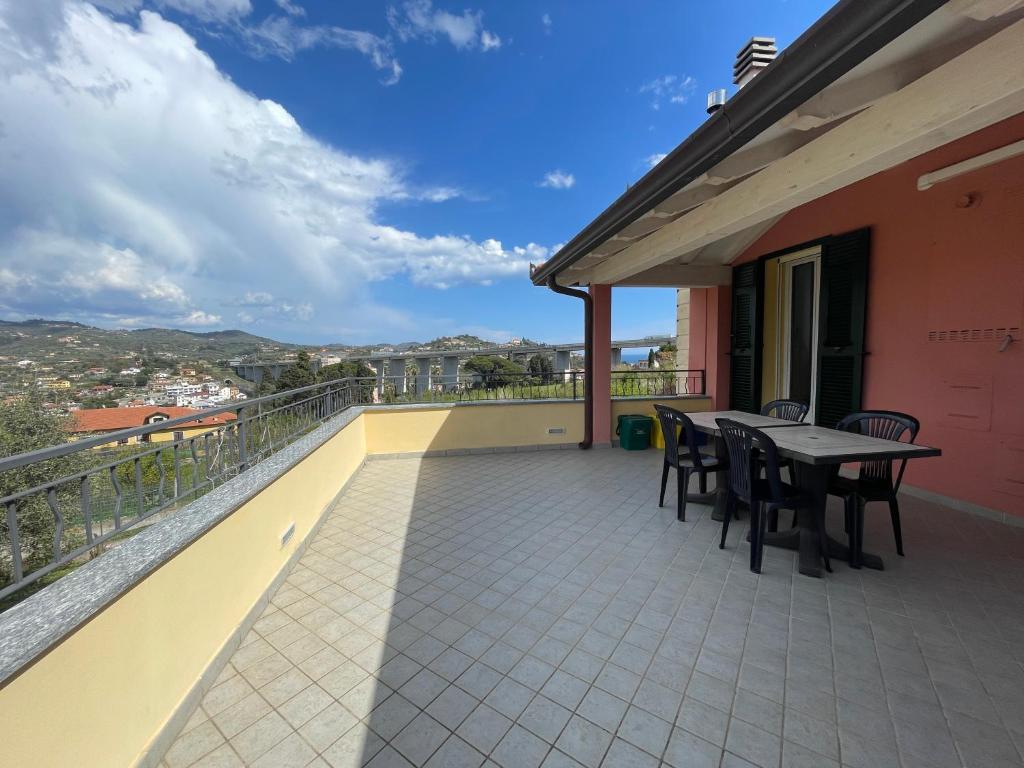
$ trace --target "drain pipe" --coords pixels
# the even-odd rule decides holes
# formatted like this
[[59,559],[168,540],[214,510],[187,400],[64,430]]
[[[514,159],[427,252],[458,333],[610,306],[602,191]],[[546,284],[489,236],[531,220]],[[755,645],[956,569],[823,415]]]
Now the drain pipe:
[[585,358],[584,381],[584,439],[578,445],[580,449],[588,449],[592,446],[593,432],[593,303],[592,298],[588,292],[557,285],[555,274],[548,277],[547,286],[556,293],[582,299],[584,303],[585,321],[584,354]]

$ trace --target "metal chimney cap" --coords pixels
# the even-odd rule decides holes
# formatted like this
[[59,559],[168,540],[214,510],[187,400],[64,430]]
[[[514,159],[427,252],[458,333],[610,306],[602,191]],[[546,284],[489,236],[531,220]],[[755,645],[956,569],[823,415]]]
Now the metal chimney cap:
[[706,110],[708,114],[712,114],[720,109],[725,103],[727,99],[727,93],[725,88],[711,90],[707,95],[707,105]]

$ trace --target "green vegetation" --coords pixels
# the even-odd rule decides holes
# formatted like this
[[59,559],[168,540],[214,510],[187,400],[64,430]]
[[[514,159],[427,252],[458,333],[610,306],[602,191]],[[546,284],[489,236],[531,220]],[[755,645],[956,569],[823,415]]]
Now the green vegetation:
[[466,371],[481,375],[481,386],[488,389],[492,389],[517,383],[525,372],[523,367],[500,356],[478,355],[468,358],[463,366]]
[[316,383],[316,375],[313,371],[309,354],[302,349],[297,355],[295,362],[283,370],[275,385],[276,392],[281,392],[311,385]]
[[363,361],[356,362],[347,361],[322,367],[317,373],[316,378],[317,382],[326,382],[336,380],[342,378],[364,378],[376,376],[374,372]]
[[554,376],[554,372],[552,360],[548,355],[540,354],[535,354],[530,359],[527,366],[527,370],[534,379],[540,383],[552,383]]
[[[7,456],[61,444],[67,441],[67,415],[43,408],[41,398],[30,396],[0,404],[0,454]],[[36,493],[17,502],[16,511],[17,526],[25,573],[46,564],[53,554],[53,541],[56,524],[45,495]],[[38,462],[0,473],[0,498],[47,483],[53,479],[73,474],[87,467],[87,458],[79,454]],[[10,548],[10,533],[5,513],[0,520],[0,584],[6,584],[12,578],[13,564]],[[58,489],[53,500],[60,505],[70,505],[76,501],[77,489],[67,485]],[[63,549],[68,552],[83,541],[72,531],[65,531]]]

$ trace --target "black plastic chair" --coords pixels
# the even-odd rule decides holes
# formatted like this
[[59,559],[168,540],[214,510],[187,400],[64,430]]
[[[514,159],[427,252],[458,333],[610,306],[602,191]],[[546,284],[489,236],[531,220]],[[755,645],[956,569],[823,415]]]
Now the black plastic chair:
[[[739,501],[747,502],[751,511],[750,540],[750,570],[760,574],[767,519],[781,509],[796,509],[808,506],[811,500],[798,489],[782,481],[779,469],[779,457],[775,442],[764,432],[735,421],[725,418],[716,420],[728,450],[729,464],[728,498],[721,534],[720,549],[724,548],[731,518]],[[815,509],[816,525],[826,570],[831,572],[823,509]],[[760,477],[762,465],[765,477]]]
[[[856,568],[862,567],[864,510],[867,502],[886,501],[889,506],[897,553],[904,556],[899,507],[897,496],[906,465],[906,459],[902,459],[894,480],[892,459],[861,462],[858,478],[849,478],[836,474],[830,481],[828,493],[843,498],[846,526],[850,542],[850,566]],[[848,415],[837,424],[837,429],[888,440],[899,441],[906,435],[906,442],[913,443],[920,429],[920,422],[912,416],[903,413],[888,411],[864,411]]]
[[[784,399],[778,399],[766,403],[760,410],[761,415],[798,422],[804,422],[810,406],[799,401]],[[787,469],[790,478],[790,482],[795,484],[795,470],[792,460],[788,458],[780,458],[779,467]],[[778,516],[777,511],[768,522],[768,530],[775,532],[778,527]],[[793,523],[795,527],[796,520],[794,515]]]
[[700,453],[697,433],[691,420],[683,413],[675,409],[661,405],[654,405],[664,438],[665,450],[659,498],[659,507],[663,506],[670,466],[677,470],[677,520],[685,521],[686,498],[690,475],[697,472],[699,479],[699,488],[701,493],[707,493],[707,473],[723,470],[726,465],[724,458]]
[[767,403],[761,408],[760,415],[793,421],[803,422],[810,407],[806,404],[798,401],[785,399],[777,399]]

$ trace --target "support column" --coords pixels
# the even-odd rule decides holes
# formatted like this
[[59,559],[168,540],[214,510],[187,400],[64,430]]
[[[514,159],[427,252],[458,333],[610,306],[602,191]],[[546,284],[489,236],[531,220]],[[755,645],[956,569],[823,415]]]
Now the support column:
[[443,386],[446,391],[452,391],[457,389],[458,381],[458,356],[446,356],[442,358],[442,366]]
[[610,362],[612,370],[618,368],[622,363],[622,348],[617,348],[613,347],[611,350],[611,360]]
[[416,357],[417,374],[416,380],[417,384],[416,388],[418,397],[430,392],[430,368],[431,358],[427,357]]
[[567,350],[556,350],[554,361],[554,368],[557,373],[566,373],[571,367],[571,351]]
[[712,398],[712,407],[716,410],[727,410],[729,406],[729,379],[730,373],[729,360],[731,289],[728,285],[690,290],[689,347],[688,368],[705,370],[705,393]]
[[407,391],[406,366],[406,358],[394,358],[389,361],[389,375],[394,383],[395,389],[397,395],[404,395]]
[[595,445],[609,445],[612,437],[611,414],[611,285],[598,284],[589,286],[589,291],[593,301],[594,326],[593,331],[593,402],[594,406],[593,425],[593,441]]
[[[679,288],[677,292],[676,345],[677,349],[674,368],[679,369],[686,369],[690,368],[689,359],[690,337],[690,309],[691,305],[690,288]],[[689,393],[693,383],[691,378],[683,373],[678,373],[676,384],[676,392],[680,394]]]
[[369,361],[369,365],[374,368],[376,375],[376,391],[377,401],[379,402],[383,400],[384,390],[384,371],[385,361],[382,359],[378,359]]

